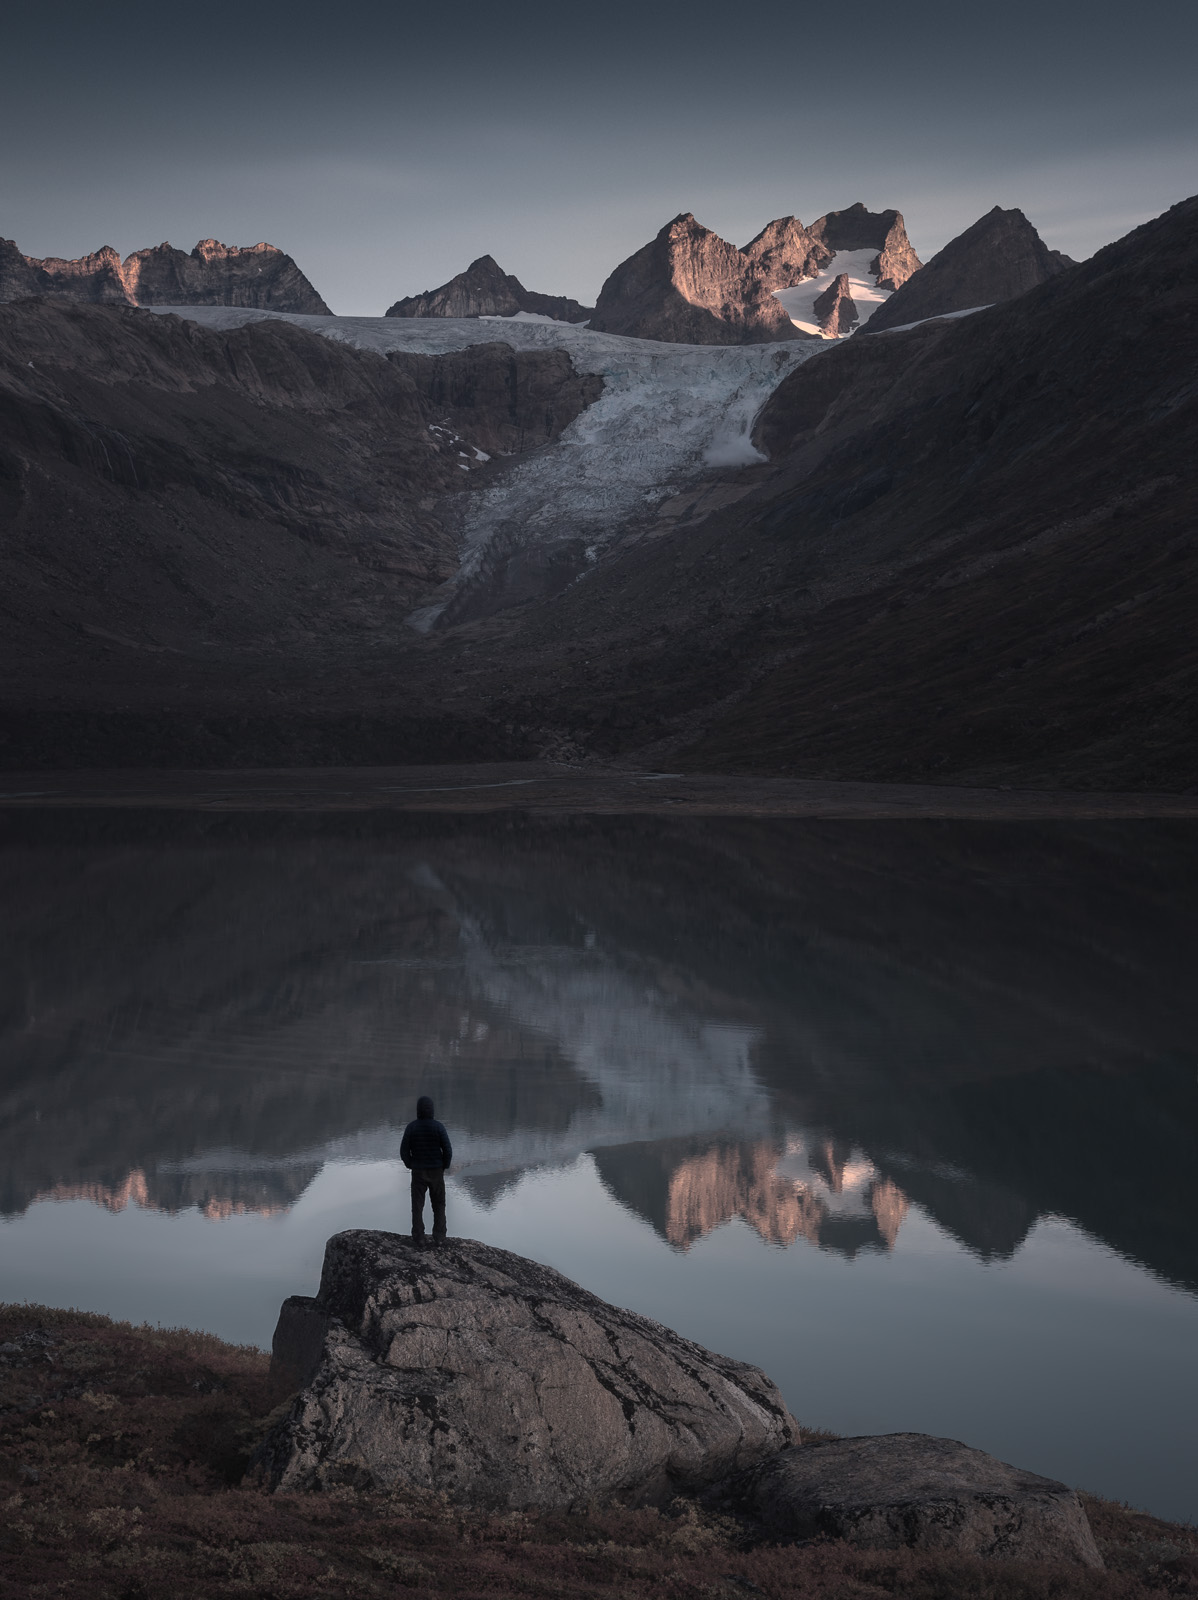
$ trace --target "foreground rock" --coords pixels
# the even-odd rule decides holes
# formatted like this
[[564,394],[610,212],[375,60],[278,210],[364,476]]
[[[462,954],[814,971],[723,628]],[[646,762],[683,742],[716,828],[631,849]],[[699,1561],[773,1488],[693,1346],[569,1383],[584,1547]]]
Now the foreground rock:
[[952,1551],[984,1558],[1069,1562],[1098,1568],[1104,1565],[1077,1494],[1063,1484],[1008,1465],[983,1452],[951,1440],[913,1433],[846,1439],[807,1450],[783,1452],[755,1475],[747,1495],[748,1508],[776,1535],[804,1539],[828,1535],[864,1549],[914,1548],[925,1551]]
[[1027,217],[1018,209],[1003,210],[997,206],[947,245],[870,317],[869,332],[876,332],[950,313],[1008,301],[1040,285],[1075,263],[1060,252],[1048,249]]
[[206,238],[188,254],[165,243],[135,252],[123,261],[110,245],[77,260],[26,257],[11,240],[0,240],[0,301],[42,296],[103,304],[233,306],[297,314],[330,315],[330,310],[290,256],[265,242],[248,247],[229,246]]
[[273,1374],[303,1386],[289,1414],[267,1443],[262,1460],[272,1486],[290,1490],[346,1484],[384,1488],[414,1486],[444,1492],[454,1501],[492,1507],[560,1507],[609,1498],[658,1504],[748,1468],[799,1440],[798,1429],[775,1387],[758,1369],[709,1352],[654,1322],[607,1304],[547,1267],[474,1241],[452,1241],[437,1252],[420,1251],[400,1235],[355,1229],[329,1239],[318,1297],[285,1301],[274,1340]]
[[527,290],[514,275],[504,273],[493,257],[487,255],[473,261],[469,268],[437,289],[399,300],[384,313],[388,317],[425,317],[475,318],[483,316],[507,317],[523,313],[546,317],[569,323],[583,322],[592,315],[592,309],[566,296],[553,296]]

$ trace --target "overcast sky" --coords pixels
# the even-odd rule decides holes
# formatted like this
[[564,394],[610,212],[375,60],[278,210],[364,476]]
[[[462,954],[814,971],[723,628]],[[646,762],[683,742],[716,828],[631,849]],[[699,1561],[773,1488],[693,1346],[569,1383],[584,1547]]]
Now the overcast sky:
[[566,7],[525,0],[504,6],[461,0],[454,8],[349,1],[339,6],[216,3],[184,9],[132,0],[118,9],[68,0],[54,6],[26,4],[4,24],[5,87],[0,100],[0,230],[28,254],[77,256],[108,242],[124,253],[166,239],[185,249],[207,235],[235,245],[267,240],[292,254],[336,312],[378,314],[397,297],[436,286],[486,252],[534,289],[592,301],[609,270],[683,210],[740,245],[776,215],[815,216],[856,201],[900,209],[923,259],[995,204],[1022,207],[1050,245],[1080,258],[1198,188],[1198,7],[1190,0],[1141,0],[1135,7],[1042,0],[988,4],[915,0],[883,7],[790,3],[668,5],[646,0]]

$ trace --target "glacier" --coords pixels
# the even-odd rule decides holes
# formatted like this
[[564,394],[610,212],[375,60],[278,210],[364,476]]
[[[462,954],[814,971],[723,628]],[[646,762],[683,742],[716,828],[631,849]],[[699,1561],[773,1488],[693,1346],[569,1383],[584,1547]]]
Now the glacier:
[[[383,355],[396,351],[433,355],[498,341],[520,350],[566,349],[577,371],[602,375],[603,393],[551,444],[487,478],[470,492],[454,497],[460,552],[460,570],[406,620],[421,632],[434,626],[452,600],[488,572],[530,548],[581,542],[592,565],[618,537],[651,524],[662,504],[722,472],[752,465],[764,459],[750,441],[754,418],[777,385],[801,363],[830,348],[828,342],[803,340],[743,346],[681,345],[593,332],[583,325],[528,319],[425,319],[299,315],[229,307],[148,307],[157,314],[173,314],[209,328],[225,330],[268,318],[287,321],[329,339]],[[471,472],[484,463],[463,463]]]
[[815,300],[828,289],[842,273],[849,277],[851,294],[859,316],[859,327],[863,327],[880,305],[890,298],[892,291],[877,287],[869,265],[879,256],[876,249],[836,252],[831,261],[817,276],[804,280],[794,287],[773,292],[774,298],[778,300],[794,325],[804,332],[823,337],[813,309]]

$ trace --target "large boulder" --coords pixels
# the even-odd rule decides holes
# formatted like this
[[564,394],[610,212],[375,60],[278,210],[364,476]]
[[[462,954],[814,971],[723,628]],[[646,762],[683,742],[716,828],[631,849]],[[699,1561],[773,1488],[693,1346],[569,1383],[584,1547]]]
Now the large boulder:
[[787,1450],[749,1476],[743,1503],[775,1536],[804,1539],[827,1535],[866,1549],[914,1548],[929,1551],[951,1551],[987,1558],[1066,1562],[1101,1568],[1103,1563],[1076,1492],[1059,1482],[1010,1466],[985,1453],[951,1440],[915,1433],[849,1438],[798,1451]]
[[301,1386],[289,1413],[266,1443],[261,1461],[271,1486],[289,1491],[344,1483],[388,1489],[411,1486],[444,1492],[454,1501],[499,1508],[558,1507],[613,1498],[633,1503],[663,1503],[678,1493],[702,1488],[799,1442],[799,1431],[774,1384],[757,1369],[708,1351],[647,1318],[611,1306],[555,1271],[506,1251],[462,1239],[428,1252],[396,1234],[352,1229],[328,1240],[319,1294],[285,1301],[274,1340],[273,1369],[278,1380]]

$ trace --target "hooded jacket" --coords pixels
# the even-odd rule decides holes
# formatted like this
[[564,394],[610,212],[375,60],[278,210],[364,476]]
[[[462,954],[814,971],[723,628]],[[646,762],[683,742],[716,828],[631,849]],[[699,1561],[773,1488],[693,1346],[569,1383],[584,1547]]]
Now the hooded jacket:
[[438,1169],[449,1170],[452,1158],[452,1147],[447,1131],[441,1122],[435,1119],[433,1102],[429,1096],[421,1096],[417,1103],[417,1117],[407,1125],[401,1142],[400,1157],[406,1168],[419,1170]]

